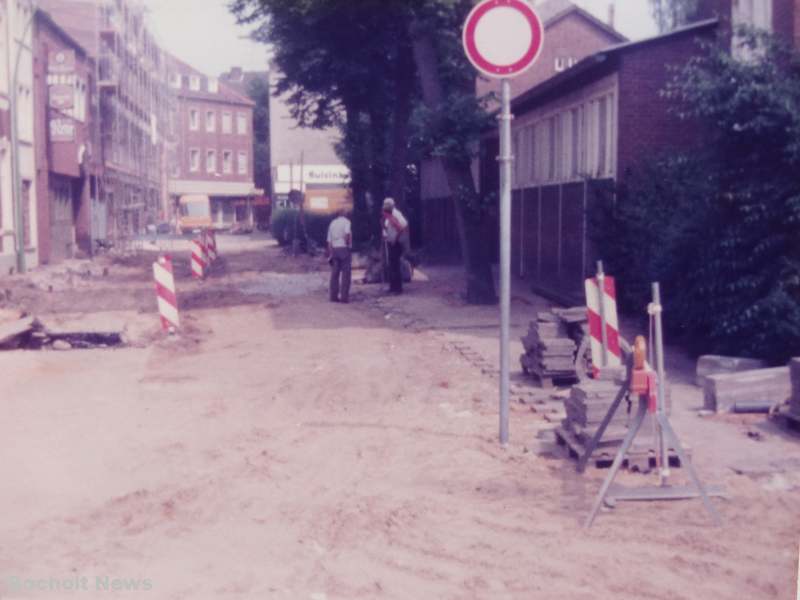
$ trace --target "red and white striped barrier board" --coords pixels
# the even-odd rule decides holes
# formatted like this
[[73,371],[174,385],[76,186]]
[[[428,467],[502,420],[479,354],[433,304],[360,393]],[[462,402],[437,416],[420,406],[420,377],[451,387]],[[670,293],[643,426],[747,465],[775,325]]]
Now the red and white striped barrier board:
[[197,279],[202,279],[205,275],[205,271],[207,264],[206,257],[205,259],[204,245],[201,240],[196,239],[192,241],[191,248],[192,248],[191,265],[192,276]]
[[162,325],[163,331],[173,331],[180,326],[176,292],[172,262],[170,256],[160,256],[158,261],[153,263],[153,271],[156,290],[158,307]]
[[206,245],[208,257],[210,262],[213,262],[217,260],[218,256],[215,231],[211,230],[207,230],[206,235]]
[[620,366],[622,362],[620,345],[615,284],[614,278],[610,276],[604,276],[603,313],[605,318],[607,346],[604,361],[602,339],[602,323],[600,305],[600,291],[597,278],[590,278],[585,280],[585,286],[593,368],[596,374],[598,368],[604,366]]

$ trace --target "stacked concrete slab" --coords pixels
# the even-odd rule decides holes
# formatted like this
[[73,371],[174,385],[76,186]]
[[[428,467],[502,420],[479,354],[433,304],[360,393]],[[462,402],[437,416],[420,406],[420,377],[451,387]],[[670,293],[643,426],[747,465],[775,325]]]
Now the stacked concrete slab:
[[740,372],[766,368],[767,364],[763,360],[749,358],[714,355],[703,355],[698,358],[696,369],[696,385],[702,388],[706,385],[707,378],[711,375]]
[[519,358],[524,371],[535,376],[543,383],[555,379],[572,379],[576,377],[575,363],[576,343],[569,337],[565,323],[556,315],[550,312],[542,312],[537,315],[537,319],[530,322],[529,329],[527,335],[521,338],[525,351]]
[[[572,387],[570,394],[565,400],[566,417],[562,424],[564,430],[573,436],[577,441],[584,444],[593,438],[620,389],[621,383],[617,381],[595,380],[586,380]],[[626,409],[627,404],[623,402],[617,410],[603,436],[601,443],[619,442],[627,432],[628,416]]]
[[793,395],[789,367],[778,367],[776,368],[760,369],[729,373],[710,375],[706,377],[704,389],[704,405],[705,409],[717,412],[734,411],[751,411],[761,409],[765,411],[782,404]]

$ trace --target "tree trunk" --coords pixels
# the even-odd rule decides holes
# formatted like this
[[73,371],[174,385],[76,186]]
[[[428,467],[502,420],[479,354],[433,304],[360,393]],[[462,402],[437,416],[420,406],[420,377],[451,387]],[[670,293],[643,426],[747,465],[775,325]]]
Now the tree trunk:
[[[443,157],[441,161],[454,203],[456,219],[463,261],[466,271],[466,301],[472,304],[491,304],[497,302],[493,276],[488,251],[485,245],[485,238],[481,209],[469,162],[457,162]],[[412,23],[410,29],[413,51],[425,103],[431,111],[442,110],[445,97],[443,85],[439,74],[436,49],[430,34],[425,28]]]
[[358,149],[359,154],[355,156],[349,156],[346,162],[351,172],[351,181],[350,185],[353,202],[353,212],[352,216],[354,240],[359,243],[367,241],[372,233],[370,225],[370,216],[366,201],[366,194],[369,184],[369,170],[363,150],[364,146],[362,126],[360,122],[360,109],[355,101],[346,99],[344,102],[346,114],[346,121],[344,131],[347,147]]
[[407,210],[406,197],[406,181],[408,164],[409,126],[413,105],[414,80],[415,76],[414,57],[410,40],[406,40],[400,44],[396,61],[395,84],[395,102],[393,120],[391,166],[389,192],[403,210]]
[[369,112],[370,184],[370,190],[373,202],[372,215],[373,230],[378,237],[381,233],[380,214],[383,201],[386,195],[388,174],[387,169],[388,140],[387,131],[389,124],[389,119],[385,106],[373,104]]

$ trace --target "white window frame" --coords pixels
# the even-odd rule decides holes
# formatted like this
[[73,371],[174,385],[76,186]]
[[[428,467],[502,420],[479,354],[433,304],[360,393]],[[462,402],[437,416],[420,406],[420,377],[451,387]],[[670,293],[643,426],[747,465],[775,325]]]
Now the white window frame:
[[189,80],[189,86],[191,91],[200,91],[201,88],[200,77],[196,75],[190,75]]
[[231,112],[226,111],[222,113],[222,124],[221,122],[222,133],[226,134],[230,134],[234,131],[232,130],[233,124],[233,118]]
[[196,109],[189,109],[189,129],[193,131],[199,131],[199,111]]
[[217,164],[216,149],[206,149],[206,172],[210,174],[215,174],[217,171]]
[[237,115],[237,123],[236,121],[237,133],[239,135],[247,135],[249,131],[249,128],[247,124],[247,113],[238,112]]
[[206,116],[205,114],[206,122],[206,132],[212,133],[216,131],[216,111],[212,110],[206,110]]
[[249,166],[248,161],[249,159],[248,152],[241,150],[237,151],[237,173],[240,175],[247,175],[249,172]]
[[233,171],[232,164],[233,166],[233,151],[227,149],[222,151],[222,161],[223,173],[227,174],[231,174]]
[[189,168],[190,172],[195,173],[200,171],[200,149],[196,148],[189,148]]

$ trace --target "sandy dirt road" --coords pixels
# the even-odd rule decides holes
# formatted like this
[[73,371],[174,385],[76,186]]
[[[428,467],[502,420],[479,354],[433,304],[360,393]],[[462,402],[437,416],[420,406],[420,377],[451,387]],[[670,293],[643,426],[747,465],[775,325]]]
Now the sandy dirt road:
[[[375,289],[357,288],[352,305],[326,303],[323,272],[302,268],[303,292],[278,285],[287,271],[277,248],[239,259],[241,268],[219,274],[206,290],[229,289],[234,300],[210,307],[199,291],[186,315],[189,333],[177,341],[158,339],[134,348],[64,352],[13,352],[0,354],[4,426],[0,442],[0,515],[0,581],[3,598],[113,597],[204,600],[213,598],[360,599],[758,599],[795,597],[800,532],[800,494],[795,487],[724,471],[699,455],[697,466],[727,487],[731,500],[717,500],[725,525],[714,529],[697,501],[623,506],[601,514],[589,533],[580,528],[605,472],[576,475],[566,459],[537,457],[527,447],[540,418],[516,404],[511,416],[515,442],[505,451],[496,445],[496,386],[444,343],[442,331],[398,325],[375,305]],[[95,291],[97,305],[114,302]],[[624,475],[634,485],[642,476]]]

